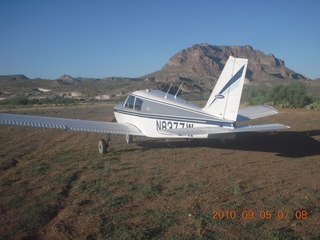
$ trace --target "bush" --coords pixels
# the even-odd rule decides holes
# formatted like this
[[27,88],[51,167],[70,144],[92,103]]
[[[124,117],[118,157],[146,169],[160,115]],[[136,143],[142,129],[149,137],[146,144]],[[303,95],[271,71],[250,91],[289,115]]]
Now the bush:
[[244,88],[242,97],[242,101],[251,105],[254,104],[254,105],[259,104],[263,104],[267,102],[266,95],[266,90],[260,87],[248,86]]
[[320,110],[320,101],[316,102],[314,102],[304,107],[307,109],[310,110]]
[[61,105],[76,104],[81,100],[66,98],[57,98],[51,99],[47,98],[41,99],[29,99],[25,97],[14,97],[16,98],[11,98],[0,101],[0,105],[23,105],[48,104],[54,104]]
[[295,82],[288,85],[283,85],[277,84],[270,88],[265,88],[250,86],[246,87],[243,93],[242,101],[246,103],[255,105],[260,104],[264,104],[268,103],[269,104],[277,107],[288,108],[301,108],[313,102],[311,97],[306,94],[306,90],[305,85],[299,82]]

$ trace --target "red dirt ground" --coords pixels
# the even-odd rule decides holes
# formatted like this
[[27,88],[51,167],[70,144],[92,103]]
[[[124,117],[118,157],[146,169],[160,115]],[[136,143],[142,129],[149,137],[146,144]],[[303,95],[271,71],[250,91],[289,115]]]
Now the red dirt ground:
[[[141,138],[135,138],[133,144],[125,145],[123,136],[113,136],[111,151],[106,155],[98,155],[97,150],[97,140],[106,136],[102,134],[83,133],[70,131],[0,125],[0,158],[1,170],[0,183],[1,189],[0,196],[1,216],[0,239],[265,239],[320,239],[320,112],[296,109],[282,110],[277,115],[256,122],[277,122],[292,126],[288,131],[242,134],[235,139],[223,143],[217,140],[203,141],[170,141]],[[37,115],[111,121],[113,117],[112,106],[98,106],[33,109],[21,109],[10,112]],[[234,220],[230,212],[237,214]]]

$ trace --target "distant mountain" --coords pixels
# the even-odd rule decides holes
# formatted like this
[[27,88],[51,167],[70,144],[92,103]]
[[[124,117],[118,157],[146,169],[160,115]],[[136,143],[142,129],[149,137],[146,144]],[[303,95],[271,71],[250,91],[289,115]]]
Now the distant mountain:
[[284,61],[271,54],[266,54],[249,46],[217,46],[204,43],[194,45],[175,54],[164,67],[160,70],[142,77],[142,78],[162,82],[169,82],[190,81],[209,89],[214,85],[220,74],[230,54],[233,53],[238,57],[249,59],[248,68],[246,75],[246,84],[267,84],[275,82],[286,82],[292,80],[308,80],[306,77],[286,67]]
[[[39,79],[29,79],[22,75],[9,75],[5,76],[0,76],[0,98],[9,98],[22,96],[32,98],[94,98],[106,95],[110,96],[110,98],[119,97],[123,97],[135,90],[148,88],[151,89],[158,89],[162,84],[150,81],[145,81],[141,79],[125,78],[115,78],[117,77],[99,79],[93,78],[74,78],[69,75],[64,75],[55,80]],[[167,88],[167,85],[162,87]]]
[[28,78],[24,75],[0,75],[0,81],[8,81],[23,80],[27,80],[30,78]]
[[74,84],[80,82],[80,80],[76,78],[71,77],[73,76],[67,75],[66,74],[62,76],[58,79],[57,80],[67,84]]

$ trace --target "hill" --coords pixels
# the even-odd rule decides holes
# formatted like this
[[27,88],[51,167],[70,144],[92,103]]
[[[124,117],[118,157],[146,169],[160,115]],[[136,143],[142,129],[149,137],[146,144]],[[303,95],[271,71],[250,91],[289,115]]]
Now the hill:
[[249,59],[248,68],[246,76],[246,84],[268,84],[276,82],[287,82],[293,80],[308,80],[306,77],[286,67],[284,61],[271,54],[266,54],[249,46],[217,46],[204,43],[202,44],[196,44],[189,48],[183,50],[174,55],[164,67],[160,70],[142,77],[143,78],[149,79],[161,82],[165,81],[170,82],[180,81],[182,80],[194,82],[206,88],[211,89],[213,84],[218,78],[227,60],[230,53],[234,53],[237,57],[247,58]]
[[16,74],[18,75],[1,75],[0,77],[0,81],[11,81],[22,80],[26,80],[30,79],[28,78],[24,75],[20,74]]
[[26,77],[18,77],[15,75],[11,75],[7,76],[0,76],[0,98],[22,97],[21,96],[32,98],[88,98],[107,99],[117,97],[126,96],[128,92],[140,89],[148,88],[152,89],[159,88],[159,83],[151,82],[147,82],[141,79],[125,78],[115,78],[117,77],[100,79],[92,78],[74,78],[68,75],[64,75],[58,79],[54,80],[40,79],[30,79]]

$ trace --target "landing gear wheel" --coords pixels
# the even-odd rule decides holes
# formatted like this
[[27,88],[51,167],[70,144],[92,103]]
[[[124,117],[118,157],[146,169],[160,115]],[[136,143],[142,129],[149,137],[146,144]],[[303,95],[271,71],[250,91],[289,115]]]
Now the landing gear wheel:
[[106,154],[107,152],[108,145],[106,141],[104,139],[100,139],[102,140],[99,140],[98,149],[100,154]]
[[133,137],[132,135],[126,135],[126,142],[127,144],[132,143]]

